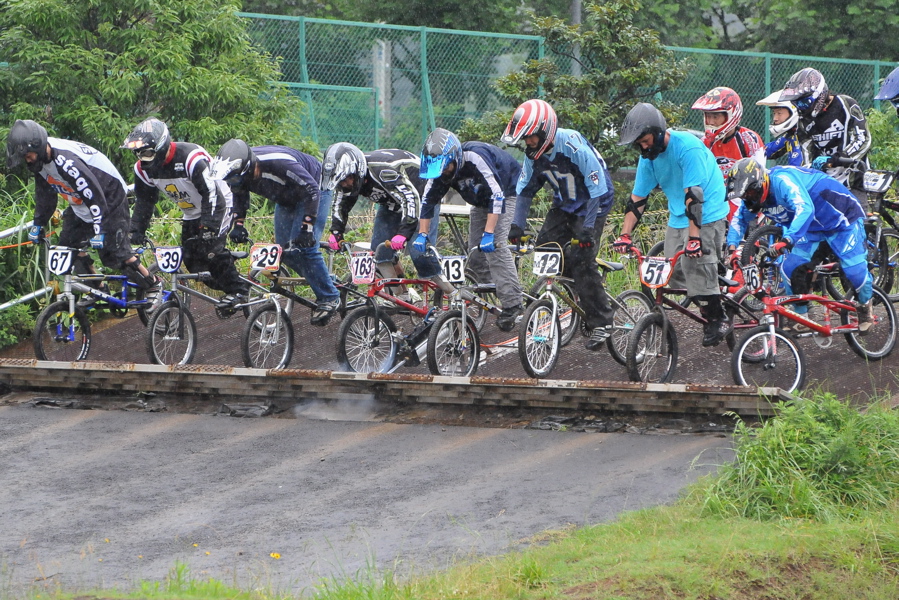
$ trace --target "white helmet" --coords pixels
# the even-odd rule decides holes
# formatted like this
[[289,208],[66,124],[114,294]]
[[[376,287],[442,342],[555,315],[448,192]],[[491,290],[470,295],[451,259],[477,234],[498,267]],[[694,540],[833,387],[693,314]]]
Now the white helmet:
[[789,111],[790,115],[786,120],[776,125],[772,123],[769,127],[769,131],[775,136],[780,137],[792,131],[798,123],[799,119],[799,114],[795,107],[791,102],[778,100],[784,90],[779,90],[756,102],[756,105],[767,106],[773,108],[783,108]]

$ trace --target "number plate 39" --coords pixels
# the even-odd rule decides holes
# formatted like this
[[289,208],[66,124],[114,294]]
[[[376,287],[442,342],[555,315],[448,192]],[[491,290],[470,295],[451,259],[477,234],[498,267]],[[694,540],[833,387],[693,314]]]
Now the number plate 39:
[[155,248],[155,257],[160,271],[167,273],[174,273],[178,271],[182,263],[183,257],[183,252],[181,246],[172,246],[168,247],[159,247]]

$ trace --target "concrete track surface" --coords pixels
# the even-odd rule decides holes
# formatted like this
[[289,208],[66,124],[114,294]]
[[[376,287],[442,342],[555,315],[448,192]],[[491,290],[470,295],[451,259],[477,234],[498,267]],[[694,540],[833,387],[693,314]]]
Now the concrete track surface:
[[194,577],[214,577],[243,587],[298,592],[327,577],[370,572],[373,567],[405,574],[440,568],[484,554],[497,554],[529,544],[544,531],[607,521],[622,511],[673,501],[687,483],[732,457],[729,439],[721,435],[638,435],[393,424],[373,421],[362,405],[340,414],[325,406],[286,418],[238,419],[209,415],[110,411],[52,410],[19,400],[0,405],[0,594],[16,596],[26,587],[128,587],[140,579],[161,579],[179,561],[188,565]]

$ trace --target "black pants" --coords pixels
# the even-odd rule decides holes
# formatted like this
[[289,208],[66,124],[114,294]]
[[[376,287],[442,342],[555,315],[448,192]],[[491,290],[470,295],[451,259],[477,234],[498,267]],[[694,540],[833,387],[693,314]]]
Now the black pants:
[[247,294],[249,290],[249,285],[240,278],[235,266],[233,258],[225,246],[225,234],[208,242],[196,239],[199,233],[201,221],[196,219],[182,221],[181,243],[183,248],[185,266],[191,272],[209,271],[213,280],[206,284],[212,288],[230,294]]
[[[573,278],[579,304],[586,314],[586,325],[588,329],[613,325],[614,311],[609,297],[604,288],[595,259],[598,252],[598,244],[602,234],[606,218],[603,216],[596,219],[592,232],[595,245],[588,249],[573,247],[566,253],[563,275]],[[548,212],[536,241],[537,245],[555,242],[563,247],[581,231],[583,219],[554,207]]]

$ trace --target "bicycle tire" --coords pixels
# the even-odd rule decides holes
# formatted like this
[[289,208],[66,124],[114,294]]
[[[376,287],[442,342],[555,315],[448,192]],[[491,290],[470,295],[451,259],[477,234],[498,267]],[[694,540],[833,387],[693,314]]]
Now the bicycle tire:
[[[745,266],[755,263],[759,269],[759,276],[764,286],[761,292],[754,295],[764,294],[774,296],[786,294],[778,261],[768,255],[768,249],[771,242],[781,238],[783,231],[783,227],[775,225],[765,225],[756,228],[748,235],[741,249],[740,258],[740,265]],[[760,311],[764,308],[762,302],[749,297],[744,300],[749,309],[755,311]]]
[[[475,303],[467,303],[468,318],[474,321],[476,327],[479,333],[483,331],[483,329],[487,322],[490,313],[479,305]],[[495,291],[477,291],[475,294],[492,306],[499,306],[499,301],[496,295]],[[466,286],[477,286],[479,282],[472,276],[466,274]]]
[[623,366],[627,365],[626,353],[629,336],[642,316],[648,313],[652,310],[653,305],[641,290],[625,290],[614,299],[614,309],[613,330],[606,343],[609,351],[614,360]]
[[663,344],[662,335],[665,319],[661,313],[654,311],[643,316],[637,323],[634,329],[629,336],[626,354],[626,364],[630,380],[651,383],[666,383],[672,380],[676,370],[678,354],[677,336],[673,327],[669,324],[667,328],[667,339]]
[[[153,312],[147,328],[147,347],[149,358],[153,364],[172,365],[179,365],[190,364],[196,351],[197,343],[197,332],[195,322],[190,310],[174,301],[167,301]],[[180,324],[182,316],[184,320],[183,329]]]
[[518,353],[523,368],[528,375],[533,378],[539,378],[546,377],[553,369],[558,359],[561,347],[561,340],[562,334],[558,316],[554,314],[552,301],[548,299],[541,299],[530,304],[526,310],[519,326]]
[[[895,347],[897,339],[897,328],[895,311],[887,294],[874,285],[873,292],[872,318],[876,321],[865,335],[857,331],[844,334],[852,350],[867,361],[878,361],[890,355]],[[849,324],[853,318],[849,311],[841,311],[841,324]],[[853,290],[850,297],[855,295]]]
[[337,342],[337,357],[342,369],[354,372],[387,372],[395,363],[398,351],[398,345],[393,335],[397,330],[393,321],[388,315],[369,307],[361,307],[347,314],[338,331]]
[[271,302],[255,309],[245,323],[241,338],[241,350],[244,363],[247,368],[276,369],[285,368],[291,361],[294,343],[294,331],[290,316],[275,303]]
[[[553,290],[559,304],[559,321],[562,332],[560,342],[562,347],[567,346],[579,331],[584,336],[590,333],[583,330],[583,324],[581,316],[571,308],[567,302],[563,301],[557,291]],[[555,277],[552,285],[561,287],[566,295],[577,304],[578,297],[574,289],[574,280],[564,277]],[[539,297],[545,288],[547,277],[542,277],[531,287],[530,296]]]
[[431,325],[428,338],[427,353],[427,361],[430,372],[434,375],[469,377],[476,373],[480,359],[480,344],[476,323],[466,316],[463,329],[462,310],[451,310],[440,315]]
[[899,300],[899,295],[891,293],[896,283],[896,270],[899,265],[899,231],[892,228],[883,228],[881,231],[881,239],[885,253],[877,259],[885,264],[885,269],[884,282],[878,286],[888,295],[892,302]]
[[751,329],[742,339],[731,354],[731,369],[734,382],[740,386],[774,387],[790,392],[800,389],[804,386],[806,377],[806,363],[803,351],[786,332],[778,328],[774,330],[774,340],[773,345],[770,331],[768,325]]
[[880,229],[881,236],[876,248],[873,242],[876,232],[876,227],[872,225],[865,226],[866,236],[866,242],[868,253],[867,262],[869,271],[871,272],[874,280],[873,283],[882,290],[885,294],[889,294],[892,288],[894,281],[894,265],[891,264],[890,257],[891,250],[888,246],[888,242],[885,236],[887,229]]
[[[66,299],[52,303],[43,309],[37,318],[33,335],[33,344],[35,355],[38,360],[52,360],[66,362],[74,362],[86,360],[90,350],[91,336],[90,321],[85,311],[76,305],[74,314],[69,312],[69,303]],[[68,339],[71,334],[72,340]]]

